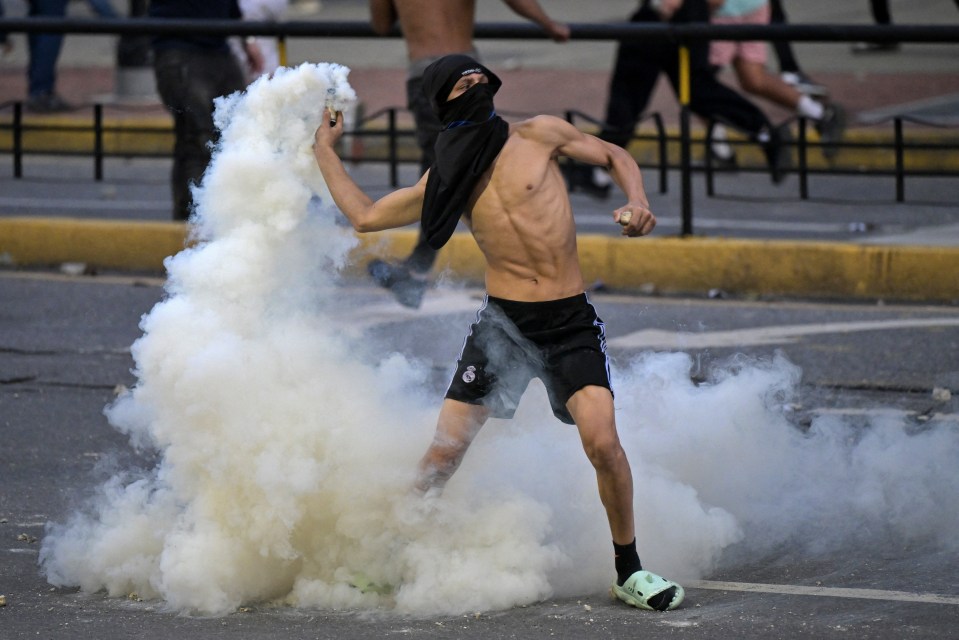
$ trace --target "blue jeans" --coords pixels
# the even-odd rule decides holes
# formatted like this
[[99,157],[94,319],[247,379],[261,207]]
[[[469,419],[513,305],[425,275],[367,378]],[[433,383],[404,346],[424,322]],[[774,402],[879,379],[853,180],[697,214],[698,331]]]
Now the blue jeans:
[[[28,38],[29,50],[28,83],[28,92],[30,97],[52,94],[55,86],[57,61],[61,51],[64,35],[48,33],[31,33]],[[65,17],[67,5],[68,0],[30,0],[28,16],[33,17]]]

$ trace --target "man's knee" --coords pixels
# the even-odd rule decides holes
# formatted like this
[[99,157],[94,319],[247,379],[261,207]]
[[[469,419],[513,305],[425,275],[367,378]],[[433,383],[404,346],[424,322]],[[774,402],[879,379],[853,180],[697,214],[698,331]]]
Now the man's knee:
[[615,468],[625,461],[625,454],[615,430],[610,433],[602,433],[583,442],[584,451],[594,467],[598,470]]

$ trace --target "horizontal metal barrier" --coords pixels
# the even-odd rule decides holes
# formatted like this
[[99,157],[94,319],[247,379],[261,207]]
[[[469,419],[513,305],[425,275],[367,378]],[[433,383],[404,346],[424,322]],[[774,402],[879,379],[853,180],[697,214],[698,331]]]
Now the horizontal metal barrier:
[[[604,24],[570,23],[571,40],[594,41],[666,40],[677,42],[704,40],[744,40],[834,42],[871,41],[879,42],[959,43],[959,25],[810,25],[806,24],[758,25],[660,24],[622,22]],[[280,22],[138,18],[107,20],[92,18],[35,18],[0,18],[0,32],[38,33],[42,32],[87,35],[193,35],[283,36],[289,38],[380,38],[365,21],[290,21]],[[538,26],[527,23],[478,23],[473,34],[478,39],[543,40],[550,38]],[[393,29],[391,37],[400,37],[399,29]]]

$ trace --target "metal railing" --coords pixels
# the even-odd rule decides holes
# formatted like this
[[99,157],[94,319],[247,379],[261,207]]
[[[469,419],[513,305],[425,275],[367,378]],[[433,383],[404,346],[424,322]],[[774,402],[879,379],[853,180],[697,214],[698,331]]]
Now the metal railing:
[[[647,114],[656,127],[655,141],[658,145],[661,193],[667,190],[667,171],[680,171],[682,228],[683,235],[693,234],[692,175],[696,172],[705,172],[708,195],[714,195],[714,169],[706,152],[704,168],[697,168],[692,165],[693,141],[690,128],[689,43],[703,40],[762,40],[766,41],[959,43],[959,25],[734,25],[624,23],[606,24],[570,24],[571,41],[611,41],[664,40],[678,44],[680,71],[679,101],[680,111],[680,132],[678,138],[667,136],[660,114]],[[2,18],[0,22],[0,31],[30,33],[46,32],[95,35],[206,35],[273,36],[281,38],[379,38],[367,22],[329,22],[317,21],[265,22],[222,20],[187,20],[136,18],[106,21],[93,19],[57,18]],[[903,129],[904,115],[893,116],[895,168],[891,171],[874,170],[869,173],[896,176],[896,201],[905,200],[905,175],[957,175],[953,173],[906,170],[905,151],[911,149],[951,150],[954,146],[907,143]],[[385,135],[389,138],[386,160],[389,165],[391,185],[397,186],[399,157],[397,139],[414,133],[397,127],[397,108],[392,107],[363,118],[361,125],[383,117],[388,121],[385,133],[365,131],[359,126],[353,136]],[[487,23],[475,25],[475,37],[479,39],[502,39],[541,40],[548,38],[537,26],[524,23]],[[815,173],[843,173],[841,168],[813,169],[808,166],[807,150],[815,144],[807,141],[807,120],[798,118],[799,135],[797,143],[800,198],[809,198],[808,177]],[[50,125],[24,125],[21,105],[15,104],[12,124],[0,127],[12,131],[15,176],[22,175],[23,131],[41,128],[64,128]],[[103,135],[112,129],[104,124],[102,106],[95,104],[93,118],[95,179],[102,179],[104,151]],[[668,162],[667,148],[670,142],[679,142],[680,158],[678,166]],[[604,124],[579,112],[566,111],[567,120],[586,119],[598,127]],[[886,145],[844,142],[843,146],[877,147]],[[708,146],[712,129],[710,124],[703,144]],[[634,140],[649,138],[634,132]],[[394,29],[390,37],[400,37],[399,31]],[[861,171],[845,171],[862,175]]]

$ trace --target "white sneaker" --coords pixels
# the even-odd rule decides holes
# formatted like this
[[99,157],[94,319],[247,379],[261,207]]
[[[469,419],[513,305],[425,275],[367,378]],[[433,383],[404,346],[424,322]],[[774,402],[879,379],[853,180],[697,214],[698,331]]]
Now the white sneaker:
[[828,95],[828,88],[813,81],[801,72],[783,72],[779,75],[783,81],[796,89],[800,92],[807,95],[821,97]]

